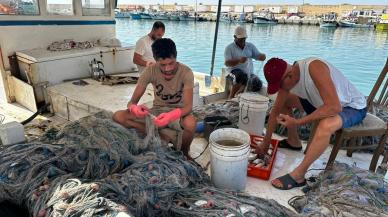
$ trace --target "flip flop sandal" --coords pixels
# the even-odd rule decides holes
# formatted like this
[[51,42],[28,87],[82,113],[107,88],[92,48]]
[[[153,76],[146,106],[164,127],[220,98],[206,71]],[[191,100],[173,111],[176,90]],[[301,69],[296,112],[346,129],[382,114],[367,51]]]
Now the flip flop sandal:
[[283,140],[282,139],[279,143],[279,147],[278,145],[279,148],[284,148],[289,149],[294,151],[298,151],[302,150],[302,146],[298,147],[294,147],[290,145],[286,139]]
[[302,183],[298,183],[288,174],[285,175],[277,178],[282,184],[282,187],[274,186],[276,185],[272,184],[275,188],[282,190],[289,190],[296,187],[301,187],[307,184],[305,179]]

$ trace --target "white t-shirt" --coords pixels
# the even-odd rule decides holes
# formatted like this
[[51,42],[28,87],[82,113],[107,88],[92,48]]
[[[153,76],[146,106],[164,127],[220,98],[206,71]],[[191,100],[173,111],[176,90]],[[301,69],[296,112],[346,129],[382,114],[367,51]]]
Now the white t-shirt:
[[262,52],[259,52],[255,45],[249,42],[246,42],[244,47],[243,49],[239,48],[235,42],[230,43],[225,49],[224,54],[225,61],[239,59],[242,57],[247,57],[248,59],[243,63],[237,64],[236,66],[230,67],[227,68],[227,72],[231,72],[232,70],[237,68],[240,69],[249,75],[253,73],[254,73],[253,64],[252,59],[256,59],[261,53]]
[[[139,39],[136,43],[135,52],[140,55],[142,56],[142,60],[147,61],[151,61],[155,62],[155,60],[154,60],[151,46],[154,41],[148,34]],[[146,67],[138,65],[137,66],[140,74],[141,73],[142,73]]]

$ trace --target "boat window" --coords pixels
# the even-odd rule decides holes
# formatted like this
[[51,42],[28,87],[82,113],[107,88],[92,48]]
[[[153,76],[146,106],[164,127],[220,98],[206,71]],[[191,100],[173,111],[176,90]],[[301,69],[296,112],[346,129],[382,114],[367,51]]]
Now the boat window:
[[72,2],[74,1],[70,0],[47,0],[47,10],[48,14],[53,15],[74,15],[73,5]]
[[110,14],[110,9],[109,0],[82,0],[82,14],[85,16],[109,16]]
[[0,0],[0,15],[38,15],[40,14],[39,9],[38,0]]

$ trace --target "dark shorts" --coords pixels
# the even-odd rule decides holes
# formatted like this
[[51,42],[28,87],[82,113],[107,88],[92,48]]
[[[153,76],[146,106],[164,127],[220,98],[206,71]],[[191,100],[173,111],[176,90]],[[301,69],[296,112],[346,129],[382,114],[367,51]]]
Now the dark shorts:
[[[361,109],[356,109],[349,107],[344,107],[340,113],[339,114],[342,120],[342,128],[348,128],[358,124],[362,122],[362,121],[365,117],[367,112],[367,108]],[[315,111],[316,109],[308,100],[301,98],[299,98],[300,102],[302,105],[304,110],[308,115]]]

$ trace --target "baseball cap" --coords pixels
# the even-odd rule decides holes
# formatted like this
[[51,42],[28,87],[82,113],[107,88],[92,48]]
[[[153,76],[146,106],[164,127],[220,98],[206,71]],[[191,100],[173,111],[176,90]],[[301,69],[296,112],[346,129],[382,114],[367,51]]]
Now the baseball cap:
[[280,88],[282,78],[287,68],[287,62],[282,59],[278,58],[270,58],[272,59],[268,60],[264,67],[264,75],[266,79],[268,84],[267,93],[269,94],[273,94],[277,92]]
[[245,30],[245,28],[241,26],[237,26],[235,30],[235,31],[234,35],[238,38],[247,38],[246,28]]

